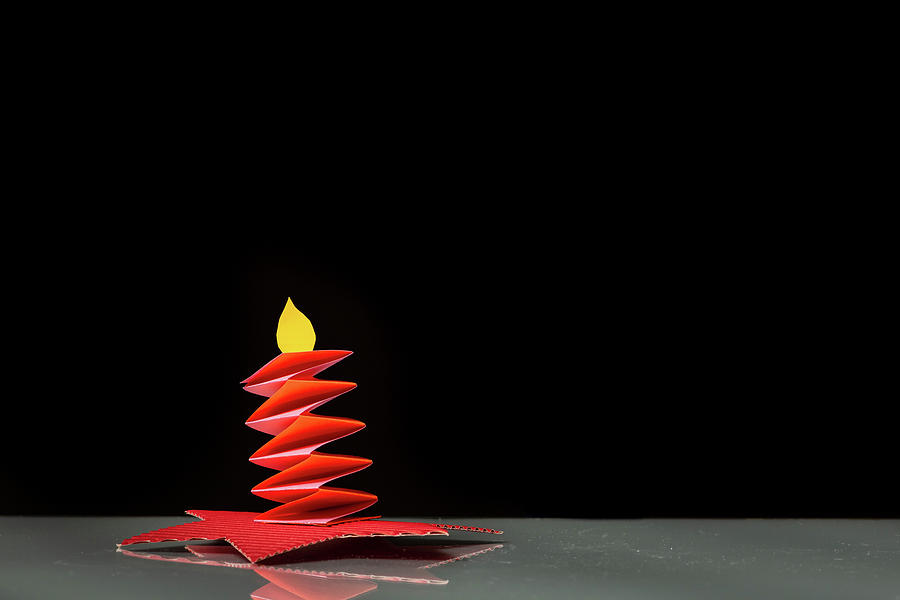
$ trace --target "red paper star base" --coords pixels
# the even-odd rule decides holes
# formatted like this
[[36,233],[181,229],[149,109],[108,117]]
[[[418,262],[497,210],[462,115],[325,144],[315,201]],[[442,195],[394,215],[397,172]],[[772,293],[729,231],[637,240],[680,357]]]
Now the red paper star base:
[[256,522],[259,513],[203,510],[187,510],[187,514],[198,517],[202,520],[168,527],[134,536],[123,541],[119,545],[168,541],[209,540],[224,539],[252,563],[292,550],[333,539],[350,537],[447,535],[447,529],[457,529],[490,533],[503,533],[492,529],[451,525],[416,523],[376,520],[359,520],[329,525],[276,524]]

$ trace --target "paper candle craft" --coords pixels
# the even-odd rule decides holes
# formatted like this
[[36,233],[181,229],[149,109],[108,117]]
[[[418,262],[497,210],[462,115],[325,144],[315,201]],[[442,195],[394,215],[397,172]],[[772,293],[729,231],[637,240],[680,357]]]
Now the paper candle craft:
[[151,542],[224,539],[252,564],[285,552],[337,538],[447,535],[448,529],[489,533],[503,533],[492,529],[455,525],[388,521],[370,517],[347,517],[377,502],[374,494],[325,486],[330,481],[371,465],[370,459],[317,452],[318,448],[330,441],[355,433],[364,427],[363,423],[349,418],[324,416],[311,413],[313,409],[356,387],[354,383],[316,379],[314,375],[352,354],[341,350],[314,350],[315,334],[310,321],[288,300],[277,328],[276,338],[282,353],[244,381],[244,389],[267,398],[252,414],[246,424],[273,437],[249,458],[253,463],[279,471],[251,489],[253,493],[281,504],[265,513],[208,510],[189,510],[185,512],[201,519],[133,536],[118,546]]
[[317,448],[331,441],[354,433],[365,427],[364,423],[353,419],[312,414],[312,410],[356,387],[356,383],[318,380],[314,376],[352,353],[340,350],[313,350],[315,335],[311,322],[288,300],[278,324],[276,337],[282,353],[244,381],[246,390],[269,398],[245,422],[250,427],[275,436],[250,457],[251,462],[280,472],[262,482],[251,490],[254,494],[284,504],[259,515],[255,521],[276,523],[322,524],[332,522],[368,507],[377,501],[377,497],[369,493],[324,486],[329,481],[368,467],[373,462],[365,458],[316,452]]

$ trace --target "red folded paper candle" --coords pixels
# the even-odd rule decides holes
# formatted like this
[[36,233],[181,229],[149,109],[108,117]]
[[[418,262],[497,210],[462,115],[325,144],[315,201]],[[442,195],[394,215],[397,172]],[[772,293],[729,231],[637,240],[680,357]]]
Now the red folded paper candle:
[[[284,504],[259,515],[256,521],[273,523],[324,524],[335,521],[369,507],[377,501],[377,497],[369,493],[333,487],[323,487],[329,481],[368,467],[373,461],[364,458],[315,452],[319,446],[362,430],[366,424],[353,419],[312,414],[312,410],[356,387],[356,383],[315,379],[314,375],[350,355],[349,351],[336,350],[283,352],[244,381],[245,389],[268,398],[247,420],[246,425],[274,436],[250,457],[251,462],[280,472],[254,487],[251,493]],[[309,322],[289,301],[279,322],[277,337],[282,350],[311,347],[314,339]],[[293,325],[295,330],[293,338],[281,332]]]
[[315,379],[315,375],[353,353],[343,350],[313,350],[316,335],[309,320],[288,300],[275,333],[281,353],[242,382],[245,390],[267,398],[247,419],[246,425],[273,436],[249,458],[252,463],[279,471],[252,488],[251,493],[281,504],[261,514],[225,511],[188,511],[203,520],[143,534],[125,540],[122,544],[168,540],[225,539],[253,562],[295,548],[339,537],[418,535],[446,535],[447,528],[494,533],[498,531],[470,527],[382,521],[372,517],[348,517],[374,504],[378,497],[367,492],[324,486],[333,480],[368,467],[373,462],[366,458],[317,452],[320,446],[361,430],[366,424],[350,418],[312,414],[312,410],[356,387],[356,383]]

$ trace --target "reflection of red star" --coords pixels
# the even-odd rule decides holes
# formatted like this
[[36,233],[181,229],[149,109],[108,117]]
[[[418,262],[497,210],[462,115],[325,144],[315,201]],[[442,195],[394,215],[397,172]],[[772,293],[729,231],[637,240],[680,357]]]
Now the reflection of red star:
[[374,520],[361,520],[323,526],[309,525],[261,523],[253,521],[259,513],[203,510],[190,510],[186,513],[198,517],[201,521],[194,521],[141,534],[124,540],[120,545],[125,545],[144,542],[181,541],[200,539],[210,540],[224,539],[250,561],[254,562],[301,547],[337,538],[347,537],[448,535],[444,527],[429,524]]

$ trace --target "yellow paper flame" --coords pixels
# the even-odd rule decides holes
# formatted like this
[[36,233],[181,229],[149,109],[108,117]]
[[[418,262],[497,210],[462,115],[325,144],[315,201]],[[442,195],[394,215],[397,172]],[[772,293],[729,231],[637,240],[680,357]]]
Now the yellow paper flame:
[[295,307],[289,297],[279,320],[276,335],[277,345],[282,352],[303,352],[313,350],[316,338],[314,329],[309,319]]

